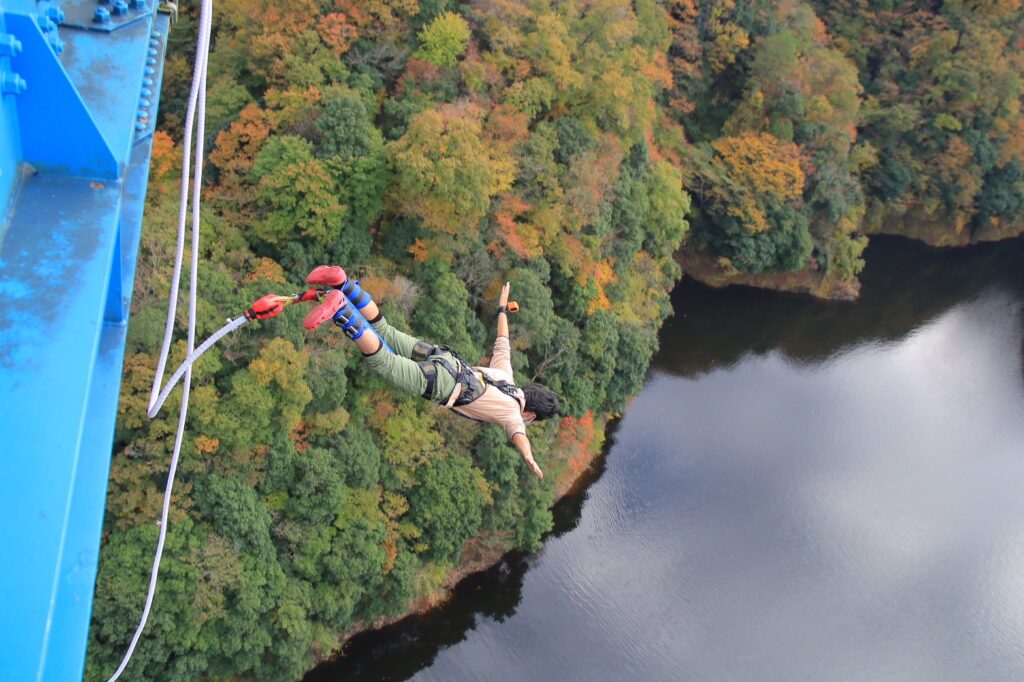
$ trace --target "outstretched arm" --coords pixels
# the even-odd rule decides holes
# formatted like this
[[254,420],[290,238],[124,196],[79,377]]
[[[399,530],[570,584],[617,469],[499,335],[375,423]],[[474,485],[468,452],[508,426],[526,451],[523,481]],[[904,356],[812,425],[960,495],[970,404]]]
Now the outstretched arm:
[[535,475],[539,478],[543,478],[543,473],[533,457],[531,445],[529,440],[525,434],[521,433],[516,433],[512,439],[512,443],[519,452]]
[[[490,367],[508,373],[507,380],[512,381],[511,350],[508,326],[507,314],[499,311],[498,318],[498,324],[497,337],[494,344],[490,363]],[[499,308],[507,305],[510,286],[507,282],[503,287],[499,303]]]
[[[508,321],[508,317],[507,312],[499,312],[498,317],[498,326],[497,337],[503,336],[507,338],[509,336]],[[507,282],[502,289],[499,301],[499,310],[507,307],[511,283]]]

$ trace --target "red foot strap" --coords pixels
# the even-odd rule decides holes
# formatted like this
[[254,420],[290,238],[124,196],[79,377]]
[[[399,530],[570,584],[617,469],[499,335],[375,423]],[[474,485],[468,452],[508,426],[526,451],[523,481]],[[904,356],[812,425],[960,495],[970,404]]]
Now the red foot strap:
[[340,287],[346,280],[346,275],[343,269],[339,266],[330,266],[322,265],[316,267],[308,275],[306,280],[308,284],[335,287]]
[[331,291],[325,296],[323,301],[306,316],[303,323],[304,328],[308,331],[312,331],[325,322],[331,320],[334,316],[346,303],[345,297],[340,290],[335,289]]
[[263,320],[271,318],[279,314],[283,311],[285,304],[291,300],[290,297],[273,294],[267,294],[253,303],[251,307],[245,311],[245,315],[248,320]]

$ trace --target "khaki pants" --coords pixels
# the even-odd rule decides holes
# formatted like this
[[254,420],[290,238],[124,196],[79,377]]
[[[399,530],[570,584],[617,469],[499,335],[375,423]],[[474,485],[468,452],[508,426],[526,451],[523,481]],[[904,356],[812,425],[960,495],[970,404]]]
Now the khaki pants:
[[[385,349],[363,359],[372,369],[398,387],[421,396],[427,387],[427,380],[417,363],[411,359],[414,347],[420,340],[394,328],[392,328],[383,317],[372,325],[377,334],[395,351],[391,354]],[[433,402],[445,403],[455,388],[456,382],[449,372],[439,366],[432,397]],[[454,368],[457,362],[451,353],[444,352],[439,357],[445,358]]]

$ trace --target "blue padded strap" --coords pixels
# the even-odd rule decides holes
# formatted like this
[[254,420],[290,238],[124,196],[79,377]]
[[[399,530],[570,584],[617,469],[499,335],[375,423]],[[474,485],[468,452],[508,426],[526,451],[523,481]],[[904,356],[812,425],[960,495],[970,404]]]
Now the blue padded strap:
[[335,313],[333,319],[349,337],[354,340],[360,338],[368,325],[364,318],[350,302],[346,302],[346,304]]
[[342,285],[341,289],[348,299],[354,304],[357,309],[363,309],[372,301],[372,297],[367,292],[361,288],[359,281],[349,279]]
[[[339,325],[345,334],[354,340],[359,339],[365,331],[372,328],[370,324],[362,314],[348,301],[345,305],[334,314],[334,322]],[[394,354],[393,350],[381,336],[377,334],[383,348],[388,352]],[[372,333],[376,334],[376,330]]]

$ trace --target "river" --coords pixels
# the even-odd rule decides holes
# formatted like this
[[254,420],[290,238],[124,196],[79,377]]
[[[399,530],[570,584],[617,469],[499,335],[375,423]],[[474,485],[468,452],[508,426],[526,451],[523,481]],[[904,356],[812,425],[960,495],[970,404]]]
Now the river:
[[644,388],[610,431],[606,452],[585,489],[556,508],[556,528],[537,555],[509,555],[497,568],[465,580],[445,607],[350,641],[344,656],[309,673],[307,682],[334,680],[737,680],[1024,680],[1024,240],[943,252],[895,238],[875,238],[869,248],[861,301],[843,305],[743,288],[713,290],[685,280],[672,295],[676,315],[666,324]]

